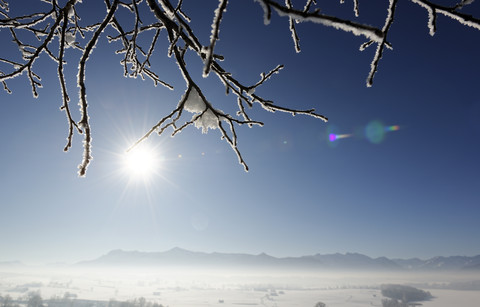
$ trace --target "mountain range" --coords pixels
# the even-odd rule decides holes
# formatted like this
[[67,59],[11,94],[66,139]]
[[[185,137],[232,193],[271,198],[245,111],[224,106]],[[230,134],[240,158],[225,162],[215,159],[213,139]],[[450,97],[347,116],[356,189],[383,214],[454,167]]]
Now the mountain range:
[[190,251],[177,247],[164,252],[147,252],[114,250],[94,260],[79,262],[74,266],[113,266],[136,267],[141,266],[164,267],[175,267],[226,268],[249,268],[253,269],[262,268],[266,269],[305,270],[353,270],[384,271],[404,271],[415,270],[430,271],[443,270],[463,271],[480,270],[480,255],[471,257],[465,256],[436,257],[425,260],[416,258],[408,259],[390,259],[385,257],[373,258],[358,253],[334,254],[319,254],[297,257],[291,257],[277,258],[264,253],[256,255],[235,253],[220,253],[216,252],[210,253]]

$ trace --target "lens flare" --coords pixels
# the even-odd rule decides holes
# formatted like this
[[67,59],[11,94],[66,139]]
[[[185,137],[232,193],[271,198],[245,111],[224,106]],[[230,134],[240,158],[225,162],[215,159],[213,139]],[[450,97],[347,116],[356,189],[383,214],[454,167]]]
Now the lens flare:
[[353,136],[350,134],[335,134],[331,133],[330,135],[329,133],[329,141],[332,142],[337,141],[335,140],[347,138]]
[[400,130],[400,125],[393,125],[385,126],[381,121],[377,120],[373,120],[368,123],[365,127],[357,127],[354,132],[346,134],[341,134],[335,133],[339,130],[334,126],[329,126],[327,129],[327,140],[330,147],[336,147],[339,139],[350,138],[355,138],[360,139],[365,138],[370,142],[374,144],[378,144],[384,141],[387,133]]
[[376,120],[374,121],[369,122],[365,128],[365,135],[368,141],[369,141],[374,144],[378,144],[382,142],[384,139],[386,130],[383,124],[379,121]]
[[391,126],[385,127],[385,130],[389,132],[392,131],[398,131],[400,128],[401,127],[397,125],[393,125]]

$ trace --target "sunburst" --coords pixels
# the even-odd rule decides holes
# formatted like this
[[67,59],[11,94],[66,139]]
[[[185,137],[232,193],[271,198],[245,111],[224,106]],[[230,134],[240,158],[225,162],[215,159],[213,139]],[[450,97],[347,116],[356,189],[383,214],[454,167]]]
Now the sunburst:
[[154,149],[142,144],[141,144],[131,149],[124,154],[123,160],[124,170],[126,174],[134,178],[139,179],[147,180],[154,174],[158,172],[161,167],[161,163],[162,159],[158,156],[158,152],[154,150]]

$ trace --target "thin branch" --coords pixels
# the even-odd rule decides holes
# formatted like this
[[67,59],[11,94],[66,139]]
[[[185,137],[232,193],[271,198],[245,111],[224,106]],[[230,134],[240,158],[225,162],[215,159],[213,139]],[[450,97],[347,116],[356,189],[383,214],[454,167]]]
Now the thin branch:
[[[409,0],[426,9],[429,13],[429,16],[439,14],[441,14],[450,18],[457,21],[462,24],[480,30],[480,19],[475,18],[472,16],[467,14],[461,13],[457,11],[457,6],[451,8],[439,5],[426,0]],[[430,33],[435,32],[432,28],[434,24],[433,22],[429,21]],[[471,3],[470,1],[463,1],[463,4],[460,3],[460,7],[464,6]],[[435,17],[430,17],[429,20],[430,20]]]
[[69,128],[67,139],[67,143],[65,147],[64,146],[64,151],[68,151],[72,145],[72,141],[73,137],[74,127],[77,128],[78,132],[82,133],[81,129],[78,127],[77,123],[73,120],[69,106],[70,99],[68,95],[63,69],[63,61],[66,42],[65,40],[68,21],[68,8],[67,8],[59,12],[63,18],[63,24],[61,28],[60,44],[59,48],[58,73],[61,89],[63,104],[61,108],[65,111]]
[[[300,40],[295,27],[295,20],[291,17],[289,17],[289,25],[292,36],[293,41],[295,46],[295,50],[298,54],[301,51],[299,42]],[[292,5],[291,0],[285,0],[286,7],[289,9],[292,9]]]
[[382,58],[383,50],[386,45],[386,37],[389,30],[394,20],[395,12],[396,5],[398,0],[390,0],[387,17],[382,32],[384,33],[382,41],[378,43],[375,55],[371,63],[371,69],[369,74],[367,78],[367,87],[371,87],[373,84],[373,79],[376,72],[377,72],[379,60]]
[[377,42],[381,42],[383,38],[383,33],[380,29],[364,24],[357,23],[347,20],[346,20],[333,16],[322,14],[317,11],[311,13],[309,12],[297,10],[283,6],[272,0],[254,0],[257,2],[261,3],[263,8],[270,10],[270,7],[274,8],[279,15],[293,18],[300,21],[307,21],[317,23],[344,31],[353,33],[354,35],[366,37]]
[[83,160],[79,167],[79,176],[85,176],[88,165],[92,159],[91,152],[91,143],[92,139],[88,113],[88,105],[86,97],[85,72],[86,63],[97,42],[100,35],[109,23],[113,16],[118,4],[119,0],[114,0],[105,18],[93,36],[87,44],[84,52],[79,63],[79,70],[77,83],[80,89],[79,96],[80,101],[79,102],[80,106],[81,118],[78,124],[85,133],[84,142],[84,147]]
[[220,0],[218,8],[215,10],[214,14],[215,14],[212,26],[210,41],[210,45],[206,49],[206,56],[203,72],[203,77],[207,77],[210,71],[211,67],[211,63],[213,58],[213,54],[215,45],[219,38],[220,23],[227,6],[228,0]]

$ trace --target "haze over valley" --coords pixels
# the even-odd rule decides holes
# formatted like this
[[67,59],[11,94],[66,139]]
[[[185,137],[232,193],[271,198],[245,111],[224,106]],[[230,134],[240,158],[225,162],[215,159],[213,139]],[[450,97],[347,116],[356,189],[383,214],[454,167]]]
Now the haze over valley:
[[387,304],[398,300],[390,297],[385,287],[413,289],[429,295],[425,299],[416,303],[425,306],[445,307],[454,304],[464,307],[474,307],[480,299],[480,256],[435,257],[430,259],[390,259],[385,257],[373,258],[357,253],[337,254],[320,254],[279,258],[264,254],[206,253],[175,248],[162,252],[147,252],[114,250],[95,259],[82,261],[72,264],[52,264],[41,266],[34,266],[15,261],[0,263],[0,299],[10,298],[12,306],[30,306],[33,299],[44,302],[40,306],[118,306],[180,306],[285,306],[316,306],[321,303],[331,307],[366,306],[396,306]]

